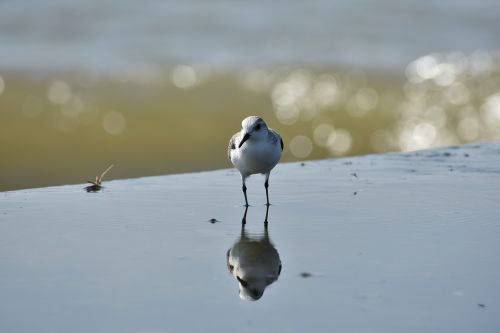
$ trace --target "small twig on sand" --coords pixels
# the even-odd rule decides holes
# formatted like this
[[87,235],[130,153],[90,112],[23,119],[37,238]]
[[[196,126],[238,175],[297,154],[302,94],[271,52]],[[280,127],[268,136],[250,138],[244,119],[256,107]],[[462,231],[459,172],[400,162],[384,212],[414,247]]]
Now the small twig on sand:
[[107,172],[115,165],[111,164],[106,170],[99,175],[101,176],[96,176],[95,181],[87,181],[87,183],[93,184],[86,187],[85,188],[86,191],[89,192],[96,192],[101,190],[102,188],[102,181]]

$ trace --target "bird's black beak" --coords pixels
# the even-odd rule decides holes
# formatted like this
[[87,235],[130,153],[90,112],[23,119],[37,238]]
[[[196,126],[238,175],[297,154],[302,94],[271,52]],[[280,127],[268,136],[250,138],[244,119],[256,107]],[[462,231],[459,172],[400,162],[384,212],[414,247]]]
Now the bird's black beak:
[[237,280],[240,282],[243,287],[247,287],[248,286],[248,282],[246,281],[245,281],[238,276],[237,275]]
[[242,148],[241,147],[245,142],[246,141],[250,138],[250,135],[247,133],[246,132],[238,147],[238,148]]

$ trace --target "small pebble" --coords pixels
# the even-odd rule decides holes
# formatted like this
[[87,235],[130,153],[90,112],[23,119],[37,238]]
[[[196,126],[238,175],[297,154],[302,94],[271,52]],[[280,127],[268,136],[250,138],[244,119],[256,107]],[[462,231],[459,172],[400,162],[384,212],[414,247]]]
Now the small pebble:
[[478,303],[477,305],[482,308],[485,308],[487,306],[484,304]]
[[304,272],[300,273],[300,276],[303,278],[308,278],[312,276],[312,274],[307,272]]
[[356,190],[353,194],[353,195],[357,195],[357,194]]
[[303,162],[299,165],[301,165],[303,167],[307,164]]
[[209,222],[213,224],[218,223],[216,222],[221,222],[217,220],[218,219],[212,218],[207,222]]
[[357,176],[358,178],[357,173],[351,173],[351,175],[357,178]]

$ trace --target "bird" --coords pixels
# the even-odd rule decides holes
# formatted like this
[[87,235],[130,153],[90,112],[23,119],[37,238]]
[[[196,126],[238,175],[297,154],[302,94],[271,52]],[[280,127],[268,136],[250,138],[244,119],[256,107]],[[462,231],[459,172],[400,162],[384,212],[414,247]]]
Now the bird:
[[233,135],[229,142],[227,153],[229,159],[237,170],[240,172],[242,180],[242,190],[244,194],[245,202],[245,206],[249,207],[247,195],[246,179],[251,175],[256,174],[261,174],[265,175],[265,182],[264,184],[266,192],[267,206],[270,206],[268,189],[269,185],[269,177],[272,170],[278,163],[282,155],[284,144],[280,134],[276,131],[268,127],[265,121],[261,118],[257,116],[249,116],[242,121],[241,130]]
[[266,288],[273,283],[278,280],[282,270],[282,264],[279,253],[271,241],[268,230],[267,218],[268,214],[269,206],[267,206],[266,215],[264,223],[264,234],[250,234],[245,230],[246,218],[248,207],[246,208],[241,229],[240,237],[226,253],[226,261],[228,270],[233,277],[238,281],[240,298],[245,301],[256,301],[262,297]]

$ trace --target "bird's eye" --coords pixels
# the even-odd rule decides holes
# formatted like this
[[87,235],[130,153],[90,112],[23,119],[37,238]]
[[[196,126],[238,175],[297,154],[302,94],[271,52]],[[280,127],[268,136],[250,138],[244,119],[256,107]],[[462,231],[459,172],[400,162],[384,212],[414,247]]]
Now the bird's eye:
[[261,126],[262,125],[258,124],[255,126],[255,130],[258,131],[260,130]]

